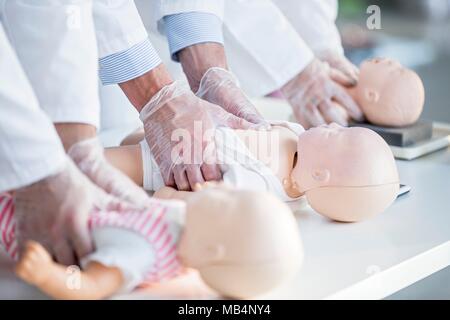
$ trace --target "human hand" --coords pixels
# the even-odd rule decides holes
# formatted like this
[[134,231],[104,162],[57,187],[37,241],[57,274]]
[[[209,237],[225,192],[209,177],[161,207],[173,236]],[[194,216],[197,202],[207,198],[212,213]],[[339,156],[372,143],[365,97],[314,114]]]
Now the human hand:
[[330,75],[333,80],[344,86],[348,87],[355,86],[357,83],[359,75],[359,68],[349,61],[343,54],[329,50],[327,50],[322,52],[317,55],[320,60],[329,64],[330,68]]
[[247,129],[255,125],[224,110],[223,108],[196,97],[188,87],[179,82],[174,82],[162,88],[141,111],[140,117],[144,124],[145,136],[154,157],[159,167],[166,185],[177,188],[182,191],[188,191],[193,189],[196,183],[202,183],[206,181],[221,179],[221,172],[215,161],[214,129],[219,126],[225,126],[237,129]]
[[228,112],[233,114],[238,117],[246,120],[256,125],[255,128],[260,127],[269,128],[270,126],[264,118],[260,114],[239,86],[238,81],[232,73],[225,69],[217,67],[212,67],[206,71],[200,82],[199,88],[196,94],[199,97],[209,102],[220,106]]
[[104,149],[97,137],[76,143],[68,150],[68,154],[80,170],[95,184],[107,193],[112,195],[119,199],[137,207],[145,207],[148,203],[152,201],[145,191],[137,185],[127,176],[108,162],[104,155]]
[[297,76],[282,87],[282,92],[293,108],[294,114],[299,122],[306,129],[324,124],[335,122],[343,126],[348,126],[348,121],[346,116],[335,107],[334,101],[339,103],[345,110],[351,118],[361,122],[364,118],[362,112],[349,94],[339,84],[332,80],[328,64],[320,62],[319,60],[315,59]]
[[103,203],[103,196],[97,189],[78,169],[68,157],[63,169],[55,174],[30,185],[16,190],[14,194],[15,214],[17,225],[17,238],[20,252],[22,253],[28,240],[33,240],[42,244],[55,257],[57,261],[66,265],[71,265],[92,251],[93,247],[87,224],[89,213],[97,202],[100,207]]

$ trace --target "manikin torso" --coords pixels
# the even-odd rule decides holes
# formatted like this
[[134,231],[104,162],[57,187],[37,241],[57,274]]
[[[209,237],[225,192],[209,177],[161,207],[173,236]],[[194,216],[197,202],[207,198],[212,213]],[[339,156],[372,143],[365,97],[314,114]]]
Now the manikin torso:
[[[279,126],[273,126],[271,131],[235,130],[236,135],[238,136],[247,147],[255,158],[263,163],[271,169],[274,174],[280,181],[287,195],[293,198],[300,197],[302,194],[292,187],[291,183],[287,183],[290,179],[291,174],[295,164],[295,159],[297,151],[297,146],[298,136],[291,130],[285,127]],[[269,158],[259,152],[255,152],[255,150],[260,150],[267,148],[267,145],[277,143],[277,152],[271,152]],[[249,141],[256,141],[256,149],[254,145],[252,146]],[[260,148],[260,143],[264,148]]]

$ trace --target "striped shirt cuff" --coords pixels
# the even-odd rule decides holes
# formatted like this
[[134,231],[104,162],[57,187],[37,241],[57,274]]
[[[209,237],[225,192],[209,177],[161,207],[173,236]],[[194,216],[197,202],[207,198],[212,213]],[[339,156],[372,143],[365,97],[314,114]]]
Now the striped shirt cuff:
[[124,51],[112,54],[102,58],[99,61],[99,76],[103,85],[106,85],[122,83],[140,76],[155,68],[162,62],[158,54],[151,44],[148,38],[145,40],[135,45]]
[[185,48],[199,43],[212,42],[223,44],[224,43],[222,25],[222,20],[214,14],[201,12],[185,12],[187,13],[182,13],[165,16],[164,21],[171,55],[173,60],[178,61],[177,53],[181,50]]

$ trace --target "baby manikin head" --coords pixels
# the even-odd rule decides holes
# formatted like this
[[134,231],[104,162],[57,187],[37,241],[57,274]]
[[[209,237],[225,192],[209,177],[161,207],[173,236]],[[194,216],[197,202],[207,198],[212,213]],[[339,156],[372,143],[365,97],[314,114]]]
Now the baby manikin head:
[[180,258],[184,265],[197,269],[207,285],[226,297],[241,298],[251,298],[270,291],[292,277],[300,267],[303,256],[301,241],[296,220],[288,207],[282,202],[269,193],[235,190],[224,187],[201,190],[187,201],[187,213],[185,229],[181,238],[178,252]]
[[398,62],[390,59],[382,58],[376,58],[367,60],[361,64],[358,84],[354,91],[354,97],[369,122],[376,125],[398,127],[410,125],[416,122],[422,113],[425,97],[424,86],[419,76],[413,71],[404,67]]
[[371,130],[359,127],[346,128],[333,123],[308,130],[299,136],[297,162],[292,172],[293,183],[301,193],[305,193],[308,201],[312,208],[319,213],[333,220],[345,222],[354,222],[363,220],[382,212],[395,200],[399,187],[399,179],[394,157],[388,145],[378,134]]

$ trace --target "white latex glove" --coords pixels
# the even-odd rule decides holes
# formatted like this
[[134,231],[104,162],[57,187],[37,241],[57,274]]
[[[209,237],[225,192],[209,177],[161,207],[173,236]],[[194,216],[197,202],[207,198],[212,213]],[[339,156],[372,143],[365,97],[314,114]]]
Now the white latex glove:
[[15,214],[17,221],[17,237],[21,253],[27,240],[34,240],[45,246],[55,257],[58,262],[70,266],[93,250],[93,246],[88,228],[88,216],[93,208],[110,208],[110,206],[120,206],[120,201],[114,201],[80,172],[73,162],[67,156],[67,161],[61,171],[33,184],[19,189],[14,193],[15,205]]
[[98,138],[94,138],[88,140],[82,141],[74,145],[69,149],[68,154],[83,173],[95,184],[108,193],[137,207],[143,207],[151,201],[151,199],[144,190],[135,184],[131,179],[109,163],[104,156],[104,150]]
[[[220,180],[222,175],[218,166],[215,162],[215,146],[213,136],[213,130],[218,126],[225,126],[237,129],[248,129],[254,125],[245,120],[225,111],[222,107],[212,104],[195,96],[186,84],[177,81],[162,88],[148,103],[141,111],[140,118],[144,124],[145,136],[154,157],[159,167],[166,185],[176,187],[180,190],[192,190],[197,183],[214,180]],[[182,142],[178,141],[180,134],[184,134]],[[208,137],[203,136],[208,132]]]
[[330,76],[337,82],[344,86],[352,86],[356,85],[359,77],[359,68],[352,63],[342,54],[330,50],[326,50],[317,54],[317,57],[322,61],[328,63],[331,68],[330,72]]
[[314,59],[300,74],[283,86],[281,90],[283,94],[288,100],[292,107],[295,115],[300,124],[306,129],[325,124],[335,122],[343,126],[348,126],[348,121],[344,114],[338,110],[333,102],[334,101],[341,105],[352,119],[359,121],[363,121],[363,114],[350,95],[337,83],[331,78],[329,65],[316,59]]
[[261,127],[270,128],[270,126],[259,113],[239,86],[237,79],[232,73],[225,69],[217,67],[212,67],[204,74],[200,82],[199,88],[196,94],[199,97],[209,102],[220,106],[228,112],[233,114],[238,117],[246,120]]

